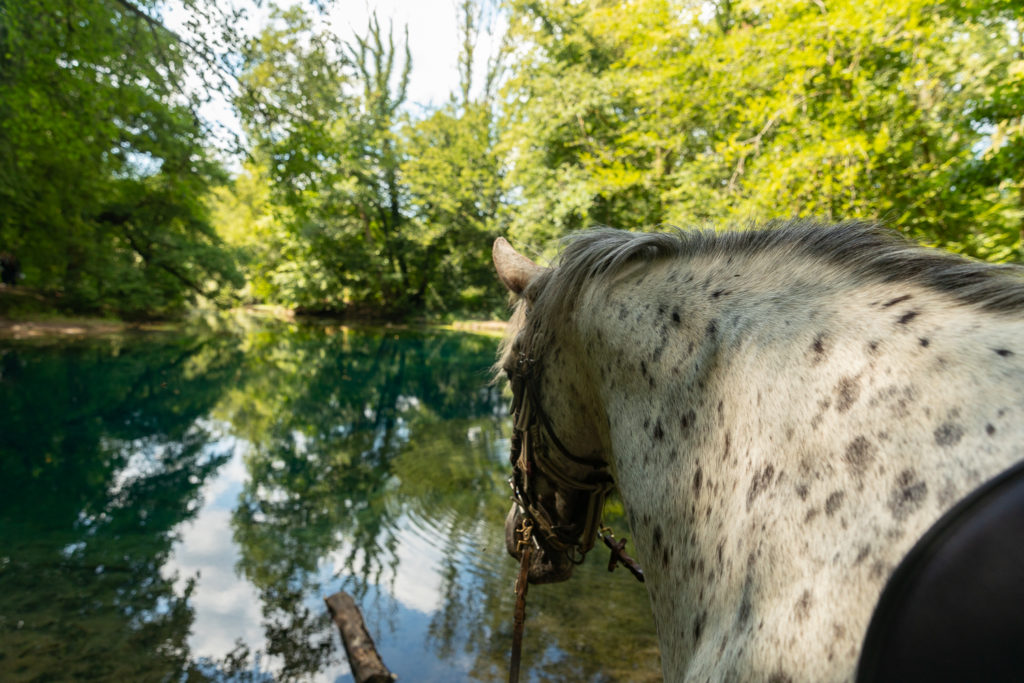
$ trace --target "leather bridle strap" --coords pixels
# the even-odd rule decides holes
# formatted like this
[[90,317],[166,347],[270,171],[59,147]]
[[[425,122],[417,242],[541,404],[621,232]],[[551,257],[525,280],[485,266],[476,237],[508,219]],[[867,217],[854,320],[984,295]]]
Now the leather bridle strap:
[[522,643],[525,620],[525,607],[528,584],[528,574],[533,548],[533,542],[531,537],[532,527],[528,518],[524,518],[521,527],[516,530],[518,546],[521,550],[521,562],[515,586],[516,601],[514,611],[513,635],[509,674],[509,683],[518,683],[522,648]]
[[[512,649],[509,673],[509,683],[517,683],[519,677],[529,571],[536,540],[533,536],[536,530],[547,545],[564,554],[575,564],[581,563],[586,552],[592,548],[596,534],[600,535],[614,554],[609,571],[619,562],[625,563],[639,580],[643,580],[642,572],[623,551],[625,541],[609,544],[610,533],[598,533],[605,499],[613,484],[607,465],[601,460],[574,456],[556,435],[548,417],[541,408],[537,378],[537,363],[525,354],[520,354],[514,370],[507,370],[513,393],[513,429],[511,452],[513,498],[522,516],[522,523],[515,531],[515,539],[520,556],[520,565],[515,588],[516,599],[514,613]],[[586,522],[580,534],[568,539],[565,528],[561,530],[535,496],[533,479],[537,470],[563,489],[585,492],[587,496]],[[573,476],[562,471],[553,460],[547,449],[549,444],[566,460],[590,470],[583,476]],[[547,438],[541,438],[542,429]]]
[[[512,483],[516,501],[527,515],[536,523],[544,540],[558,551],[571,552],[575,562],[581,561],[584,553],[591,549],[600,520],[604,499],[614,484],[604,461],[594,458],[587,458],[574,455],[557,436],[548,417],[541,407],[538,384],[538,362],[521,352],[513,369],[508,372],[513,392],[513,434],[511,458],[514,471]],[[577,539],[570,540],[565,539],[546,511],[541,507],[531,491],[531,481],[534,469],[538,469],[549,479],[563,489],[586,492],[588,496],[585,528]],[[553,447],[562,458],[590,470],[585,476],[572,476],[556,465],[544,442]],[[545,432],[545,438],[541,438],[541,431]]]

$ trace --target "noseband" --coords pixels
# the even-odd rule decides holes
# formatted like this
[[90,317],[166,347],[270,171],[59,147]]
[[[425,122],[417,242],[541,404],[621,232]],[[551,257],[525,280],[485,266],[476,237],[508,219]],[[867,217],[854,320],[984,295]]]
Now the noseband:
[[[539,369],[537,361],[521,353],[513,369],[507,371],[513,394],[512,412],[514,419],[511,452],[513,498],[525,520],[552,549],[565,554],[575,564],[582,562],[586,553],[592,548],[600,525],[604,501],[614,483],[606,465],[602,460],[577,456],[571,453],[555,433],[539,399]],[[562,525],[542,506],[538,496],[535,478],[538,471],[562,489],[588,493],[586,519],[583,529],[577,533],[572,526]],[[552,450],[549,446],[553,446],[559,456],[588,470],[581,477],[570,476],[554,462]]]

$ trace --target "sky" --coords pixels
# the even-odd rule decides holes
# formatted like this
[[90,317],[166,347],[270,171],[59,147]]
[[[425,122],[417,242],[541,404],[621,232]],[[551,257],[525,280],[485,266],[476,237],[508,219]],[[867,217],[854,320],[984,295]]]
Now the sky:
[[364,31],[371,11],[375,10],[383,25],[389,20],[393,22],[396,37],[401,36],[404,27],[408,27],[410,48],[413,60],[413,69],[409,92],[410,103],[425,106],[443,104],[458,84],[457,60],[459,43],[455,0],[380,0],[370,3],[363,0],[337,0],[330,14],[332,27],[340,36],[351,36],[357,31]]
[[[324,3],[328,6],[325,22],[334,34],[346,40],[358,33],[365,32],[370,15],[375,11],[382,27],[392,24],[397,43],[407,27],[413,64],[407,103],[414,114],[430,107],[442,105],[458,84],[457,60],[459,49],[456,0],[329,0]],[[216,98],[199,110],[202,116],[235,132],[239,132],[239,126],[229,104],[222,99]],[[257,34],[269,17],[270,3],[265,0],[259,8],[250,0],[236,0],[236,5],[247,9],[248,19],[242,29],[251,36]],[[188,37],[189,33],[186,23],[188,16],[175,0],[170,0],[164,19],[168,27]],[[486,55],[496,47],[498,38],[481,34],[478,54]],[[479,60],[477,71],[482,71],[486,58]],[[294,4],[289,0],[278,0],[279,6]],[[473,78],[476,83],[482,82],[482,74]]]

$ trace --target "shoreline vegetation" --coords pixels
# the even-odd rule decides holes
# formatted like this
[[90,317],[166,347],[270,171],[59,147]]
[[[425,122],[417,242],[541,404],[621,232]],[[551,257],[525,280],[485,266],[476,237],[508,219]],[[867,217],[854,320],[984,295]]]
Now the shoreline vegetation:
[[[0,341],[15,340],[41,340],[91,338],[129,334],[171,332],[187,328],[192,322],[188,319],[139,322],[100,317],[66,316],[53,314],[12,317],[0,315]],[[502,337],[507,323],[499,320],[476,320],[389,322],[355,317],[335,318],[297,315],[292,311],[278,307],[253,306],[232,309],[224,313],[226,317],[244,326],[254,321],[267,320],[304,324],[335,324],[340,327],[381,326],[390,329],[438,329],[470,333],[493,337]]]
[[96,314],[79,314],[61,309],[60,302],[31,289],[0,284],[0,340],[49,339],[95,337],[142,333],[174,332],[196,326],[214,330],[225,327],[245,328],[260,323],[280,323],[348,327],[383,327],[389,329],[441,329],[499,337],[504,333],[506,322],[502,320],[458,316],[434,317],[429,316],[397,318],[371,314],[367,308],[356,308],[346,313],[340,311],[333,314],[310,312],[273,304],[249,304],[220,309],[211,305],[192,307],[180,316],[134,320]]

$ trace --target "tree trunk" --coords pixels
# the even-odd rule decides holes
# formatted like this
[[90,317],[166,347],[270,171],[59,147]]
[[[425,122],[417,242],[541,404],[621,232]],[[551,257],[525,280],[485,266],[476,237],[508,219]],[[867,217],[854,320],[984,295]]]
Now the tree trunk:
[[346,592],[340,591],[324,599],[334,623],[338,626],[354,678],[357,683],[389,683],[397,678],[384,665],[367,630],[361,613],[353,598]]

